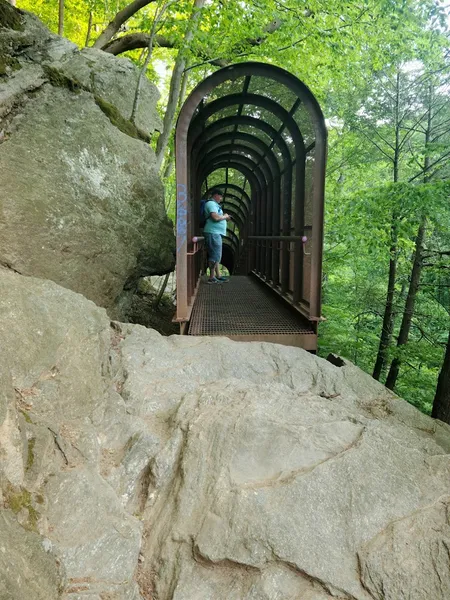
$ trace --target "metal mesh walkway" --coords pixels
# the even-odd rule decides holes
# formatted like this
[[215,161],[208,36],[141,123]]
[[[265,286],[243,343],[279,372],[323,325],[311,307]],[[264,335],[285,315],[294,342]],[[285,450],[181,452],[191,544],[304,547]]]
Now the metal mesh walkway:
[[270,290],[266,290],[262,284],[257,282],[254,278],[245,276],[234,276],[227,283],[219,284],[209,284],[205,281],[201,283],[193,309],[188,334],[190,335],[225,336],[239,340],[260,340],[304,347],[309,346],[295,337],[314,337],[314,332],[308,322],[285,306]]

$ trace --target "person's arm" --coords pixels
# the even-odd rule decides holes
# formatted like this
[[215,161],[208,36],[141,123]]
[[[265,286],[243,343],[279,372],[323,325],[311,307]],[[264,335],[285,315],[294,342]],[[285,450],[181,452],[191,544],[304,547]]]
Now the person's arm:
[[209,215],[209,216],[212,220],[217,222],[219,221],[228,220],[226,221],[230,220],[231,217],[226,213],[222,215],[220,215],[216,212],[211,212]]

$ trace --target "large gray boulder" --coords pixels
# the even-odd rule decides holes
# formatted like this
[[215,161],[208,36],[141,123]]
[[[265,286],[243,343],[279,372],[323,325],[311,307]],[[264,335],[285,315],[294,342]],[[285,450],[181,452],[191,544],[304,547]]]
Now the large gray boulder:
[[[72,600],[83,596],[84,592],[124,600],[134,600],[140,597],[135,579],[142,536],[142,523],[133,510],[125,510],[125,501],[105,476],[110,468],[118,469],[126,460],[143,426],[139,419],[132,420],[127,414],[123,401],[115,389],[112,366],[116,339],[105,311],[83,297],[48,281],[24,277],[0,268],[0,364],[5,375],[0,382],[0,486],[4,509],[14,513],[22,528],[41,535],[40,545],[61,565],[61,573],[52,593],[41,598],[59,597],[58,586],[64,592],[63,597]],[[17,583],[17,591],[6,598],[13,600],[38,597],[26,592],[33,584],[28,580],[44,560],[39,553],[30,551],[27,555],[29,566],[23,573],[24,581]],[[18,544],[16,554],[20,553],[21,537],[8,541],[8,548]],[[140,472],[135,475],[134,487],[138,487]],[[120,422],[120,431],[110,432]]]
[[[450,543],[450,427],[425,416],[348,362],[340,368],[300,349],[262,343],[240,343],[221,338],[165,337],[138,325],[110,323],[105,311],[86,299],[49,281],[25,277],[0,268],[0,533],[0,596],[13,600],[36,597],[70,600],[299,600],[448,600],[450,593],[449,547]],[[15,566],[1,558],[3,547]]]
[[260,600],[337,598],[363,600],[447,598],[450,590],[450,572],[446,550],[450,531],[447,507],[450,491],[450,428],[423,415],[348,362],[340,368],[297,349],[265,344],[236,344],[224,339],[168,338],[155,353],[143,339],[157,334],[134,328],[122,343],[127,378],[122,392],[128,404],[143,419],[167,419],[173,430],[167,449],[157,456],[155,481],[146,510],[147,535],[143,552],[148,559],[147,570],[158,574],[153,581],[159,598]]
[[165,215],[162,186],[155,166],[155,154],[147,142],[151,133],[162,125],[155,109],[159,94],[154,85],[144,79],[136,126],[129,122],[139,72],[129,60],[116,58],[96,49],[79,50],[71,43],[52,34],[33,16],[14,9],[4,1],[0,0],[0,168],[2,183],[0,202],[0,263],[22,274],[50,279],[85,296],[109,311],[110,315],[123,317],[118,308],[124,289],[133,289],[140,277],[168,272],[174,267],[174,239],[172,225]]
[[58,565],[57,558],[51,551],[47,541],[35,533],[28,531],[19,525],[12,512],[4,509],[0,514],[0,599],[5,600],[31,599],[36,600],[57,600],[60,596],[65,578]]

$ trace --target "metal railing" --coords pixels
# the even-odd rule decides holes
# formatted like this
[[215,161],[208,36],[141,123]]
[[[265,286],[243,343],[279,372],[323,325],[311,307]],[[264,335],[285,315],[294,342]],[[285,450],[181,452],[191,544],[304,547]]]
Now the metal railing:
[[185,263],[186,277],[178,280],[177,284],[178,312],[178,316],[175,320],[181,323],[186,323],[189,319],[198,289],[201,276],[204,272],[206,267],[206,249],[203,236],[195,236],[187,244],[187,250],[185,253]]

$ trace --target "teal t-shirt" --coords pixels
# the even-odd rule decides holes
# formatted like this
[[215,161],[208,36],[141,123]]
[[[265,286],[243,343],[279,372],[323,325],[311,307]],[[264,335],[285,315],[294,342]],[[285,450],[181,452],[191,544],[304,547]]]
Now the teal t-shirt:
[[205,205],[204,209],[206,218],[207,218],[205,226],[203,230],[204,233],[210,233],[219,234],[225,237],[227,229],[227,220],[215,221],[208,216],[213,212],[215,212],[220,215],[223,215],[223,211],[219,204],[214,200],[210,199]]

